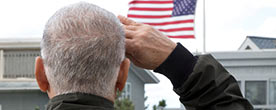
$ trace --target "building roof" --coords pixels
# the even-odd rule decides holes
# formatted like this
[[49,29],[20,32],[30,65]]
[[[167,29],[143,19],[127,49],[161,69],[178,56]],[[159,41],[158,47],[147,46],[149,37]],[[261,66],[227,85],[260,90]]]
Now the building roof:
[[252,39],[250,40],[252,41],[261,49],[272,49],[276,48],[276,38],[263,37],[251,36],[247,36],[248,39]]
[[133,71],[137,77],[138,76],[143,82],[148,83],[159,83],[159,80],[151,71],[140,68],[136,66],[132,63],[131,63],[130,67],[130,71]]

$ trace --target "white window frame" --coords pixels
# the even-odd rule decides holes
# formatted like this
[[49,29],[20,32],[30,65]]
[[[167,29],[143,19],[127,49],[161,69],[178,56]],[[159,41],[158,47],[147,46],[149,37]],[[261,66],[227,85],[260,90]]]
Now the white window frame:
[[[129,101],[130,100],[132,99],[132,86],[130,82],[126,82],[125,86],[121,95],[121,98],[128,98],[127,96],[129,96]],[[127,90],[129,86],[129,91],[127,91]]]
[[126,91],[128,88],[127,87],[129,86],[129,90],[130,91],[126,92],[126,98],[129,94],[129,100],[133,99],[132,98],[132,93],[131,95],[132,91],[132,86],[130,82],[129,82],[127,83],[126,84]]
[[276,81],[276,78],[270,78],[268,81],[267,88],[268,86],[268,94],[267,92],[268,96],[267,94],[268,98],[269,96],[268,101],[268,105],[275,107],[276,109],[276,105],[271,105],[270,102],[270,98],[269,100],[270,97],[270,91],[271,93],[270,88],[270,82],[272,81]]
[[[4,51],[2,50],[0,50],[0,79],[2,79],[4,74]],[[1,109],[0,108],[0,110],[1,110]]]
[[0,110],[2,110],[2,107],[0,103]]

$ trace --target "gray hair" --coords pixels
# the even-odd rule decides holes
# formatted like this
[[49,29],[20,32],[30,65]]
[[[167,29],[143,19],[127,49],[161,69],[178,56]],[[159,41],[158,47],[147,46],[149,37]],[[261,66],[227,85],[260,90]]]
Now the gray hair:
[[124,32],[119,20],[110,12],[90,3],[80,2],[63,8],[57,11],[49,20],[46,24],[41,45],[41,52],[47,78],[51,86],[55,90],[56,94],[63,94],[76,92],[87,93],[103,96],[109,96],[113,95],[120,65],[124,58],[125,50],[125,43]]

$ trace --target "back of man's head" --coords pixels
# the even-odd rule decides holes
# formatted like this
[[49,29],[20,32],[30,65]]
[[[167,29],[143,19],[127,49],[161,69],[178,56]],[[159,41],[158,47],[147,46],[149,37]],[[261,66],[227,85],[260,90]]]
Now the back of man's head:
[[89,3],[81,2],[63,8],[59,10],[50,18],[45,27],[43,38],[41,44],[41,52],[46,75],[50,86],[53,88],[57,95],[62,94],[78,92],[85,93],[89,93],[101,96],[108,96],[113,94],[115,85],[120,67],[120,65],[124,58],[125,49],[124,45],[124,33],[119,21],[113,14],[99,7]]

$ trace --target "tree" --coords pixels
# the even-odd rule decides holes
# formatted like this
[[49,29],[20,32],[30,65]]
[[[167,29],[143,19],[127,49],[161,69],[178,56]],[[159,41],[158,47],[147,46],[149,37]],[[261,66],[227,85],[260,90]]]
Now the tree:
[[125,98],[123,99],[119,99],[121,100],[117,99],[115,101],[115,110],[134,110],[134,105],[129,99]]
[[163,99],[160,101],[159,102],[158,108],[161,110],[163,110],[166,106],[166,101]]
[[152,109],[155,110],[162,110],[167,106],[166,101],[167,100],[162,99],[163,100],[160,100],[158,105],[159,106],[153,105]]
[[157,110],[157,106],[155,104],[153,107],[153,110]]
[[[149,106],[149,104],[147,105],[145,105],[144,110],[147,110]],[[148,96],[144,97],[144,103],[147,101],[148,97],[146,97]]]
[[163,98],[161,101],[160,100],[158,106],[154,105],[153,108],[153,110],[163,110],[166,106],[166,102]]
[[159,104],[158,107],[162,107],[165,108],[166,106],[166,102],[163,98],[160,102],[159,100]]
[[117,95],[114,105],[115,110],[134,110],[134,104],[131,102],[133,101],[131,101],[127,98],[122,98],[121,96],[121,92],[117,92],[117,93],[116,97]]
[[35,110],[40,110],[40,108],[41,107],[37,106],[36,105]]

